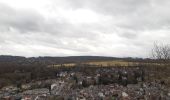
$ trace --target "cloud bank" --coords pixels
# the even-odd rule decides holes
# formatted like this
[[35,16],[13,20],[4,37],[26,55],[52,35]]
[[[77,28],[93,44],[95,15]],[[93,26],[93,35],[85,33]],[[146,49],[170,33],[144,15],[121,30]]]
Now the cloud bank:
[[15,0],[0,0],[0,55],[15,55],[31,57],[32,56],[59,56],[92,55],[105,56],[128,57],[128,56],[135,57],[148,57],[154,41],[158,41],[166,43],[170,43],[170,11],[169,13],[170,1],[168,0],[144,0],[140,1],[134,0],[106,0],[108,1],[100,0],[82,0],[84,1],[76,0]]

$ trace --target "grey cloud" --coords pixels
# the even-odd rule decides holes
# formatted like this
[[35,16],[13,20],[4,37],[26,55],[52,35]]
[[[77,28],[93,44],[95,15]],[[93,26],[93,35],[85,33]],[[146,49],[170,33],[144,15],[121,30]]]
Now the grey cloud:
[[0,4],[1,7],[0,8],[1,13],[0,14],[0,26],[6,28],[4,29],[9,30],[11,28],[15,28],[23,32],[32,31],[36,31],[41,24],[41,22],[43,19],[37,12],[26,10],[20,10],[14,9],[6,5],[2,4]]
[[[167,0],[128,0],[61,0],[61,6],[55,6],[57,5],[56,0],[52,0],[54,8],[51,9],[58,9],[58,7],[65,10],[71,10],[75,11],[78,9],[87,9],[103,16],[109,16],[110,19],[103,22],[89,23],[91,24],[85,23],[81,24],[77,23],[72,23],[63,17],[54,19],[47,19],[39,12],[33,10],[27,9],[17,9],[9,6],[5,4],[0,4],[0,54],[17,54],[29,56],[40,55],[61,55],[59,56],[68,55],[81,55],[85,54],[90,55],[96,55],[119,56],[139,56],[146,57],[146,53],[150,48],[154,41],[162,41],[169,42],[170,22],[170,15],[169,8],[170,2]],[[65,6],[67,8],[62,8],[64,4]],[[160,32],[161,29],[164,32]]]
[[21,33],[37,32],[46,33],[52,34],[59,37],[84,37],[88,37],[88,38],[92,36],[92,34],[94,38],[95,37],[95,33],[91,33],[91,36],[88,35],[89,31],[88,29],[82,29],[86,27],[79,25],[81,26],[76,26],[70,23],[63,20],[62,22],[60,21],[61,22],[52,19],[48,20],[45,19],[42,15],[35,11],[26,10],[14,9],[6,5],[2,4],[0,4],[1,5],[0,10],[1,11],[0,16],[0,31],[11,31],[9,30],[13,28],[15,29]]
[[123,0],[106,0],[108,1],[100,0],[86,0],[82,1],[78,0],[65,0],[65,2],[69,2],[70,6],[74,8],[75,9],[85,8],[90,9],[99,13],[112,16],[120,20],[122,17],[122,20],[126,20],[123,22],[115,24],[117,25],[117,27],[127,28],[135,30],[145,30],[160,29],[166,27],[168,27],[169,29],[170,23],[170,14],[169,9],[170,1],[166,0],[162,1],[162,0]]
[[[89,26],[74,25],[65,21],[59,22],[55,20],[46,20],[42,15],[35,11],[27,10],[15,9],[11,7],[4,4],[0,4],[0,11],[3,13],[0,13],[0,40],[0,46],[1,46],[0,50],[0,54],[4,53],[5,54],[12,54],[10,53],[20,54],[21,51],[21,55],[31,56],[34,55],[42,55],[51,54],[50,51],[45,53],[41,52],[36,52],[37,54],[33,52],[37,49],[34,47],[30,47],[32,44],[32,46],[36,45],[41,47],[45,47],[50,50],[57,49],[65,50],[69,51],[86,52],[90,50],[86,45],[89,45],[84,41],[89,41],[87,42],[91,43],[94,41],[97,36],[97,34],[93,32],[92,33],[90,28],[89,30]],[[24,55],[24,50],[25,50],[28,49],[27,53],[25,54]],[[63,52],[61,51],[57,51],[61,53]],[[84,29],[82,28],[86,28],[86,30]],[[57,55],[59,54],[58,52]]]
[[19,31],[21,32],[19,33],[36,32],[50,32],[48,33],[53,32],[53,33],[56,32],[57,34],[57,29],[61,29],[60,26],[63,26],[59,23],[55,23],[54,21],[46,21],[44,17],[40,14],[38,12],[24,9],[23,10],[21,9],[15,9],[9,6],[2,4],[0,4],[1,7],[0,8],[1,13],[0,14],[0,28],[5,30],[6,28],[6,31],[10,31],[11,28],[13,28]]
[[150,2],[150,0],[141,0],[143,1],[135,0],[106,0],[108,1],[100,0],[82,0],[84,1],[76,0],[66,0],[64,1],[69,2],[70,5],[74,8],[86,8],[90,9],[89,8],[105,14],[112,14],[116,15],[119,14],[117,15],[124,13],[122,14],[127,14],[131,13],[130,14],[137,10],[139,10],[137,9],[143,6],[147,6],[145,5],[149,3],[147,2]]

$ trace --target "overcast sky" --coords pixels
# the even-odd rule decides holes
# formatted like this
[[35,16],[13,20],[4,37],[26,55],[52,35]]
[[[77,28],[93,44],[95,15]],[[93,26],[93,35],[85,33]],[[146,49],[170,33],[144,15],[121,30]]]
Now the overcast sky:
[[89,55],[98,56],[133,57],[148,57],[150,51],[152,47],[154,41],[166,43],[170,43],[170,0],[0,0],[0,55],[14,55],[30,57],[33,56],[72,56]]

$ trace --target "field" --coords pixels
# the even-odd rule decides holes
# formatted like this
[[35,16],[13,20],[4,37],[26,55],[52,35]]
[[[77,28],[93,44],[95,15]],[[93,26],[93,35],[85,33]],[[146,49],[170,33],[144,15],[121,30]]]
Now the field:
[[[122,60],[112,60],[108,61],[97,61],[83,62],[79,64],[82,64],[93,65],[105,67],[114,66],[133,66],[137,64],[139,63],[137,63],[124,61]],[[63,64],[56,64],[52,66],[55,67],[62,67],[60,66],[69,67],[75,66],[78,64],[76,63],[67,63]]]
[[87,64],[92,65],[105,66],[103,67],[112,66],[132,66],[138,63],[124,61],[122,60],[114,60],[112,61],[102,61],[90,62],[84,63]]

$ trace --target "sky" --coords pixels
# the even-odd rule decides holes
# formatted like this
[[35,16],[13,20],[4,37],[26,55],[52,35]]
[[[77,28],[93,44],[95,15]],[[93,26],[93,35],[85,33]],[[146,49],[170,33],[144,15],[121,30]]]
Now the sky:
[[0,0],[0,55],[13,55],[30,57],[45,56],[80,56],[84,55],[97,56],[103,56],[126,57],[149,57],[154,41],[166,43],[170,43],[170,0]]

